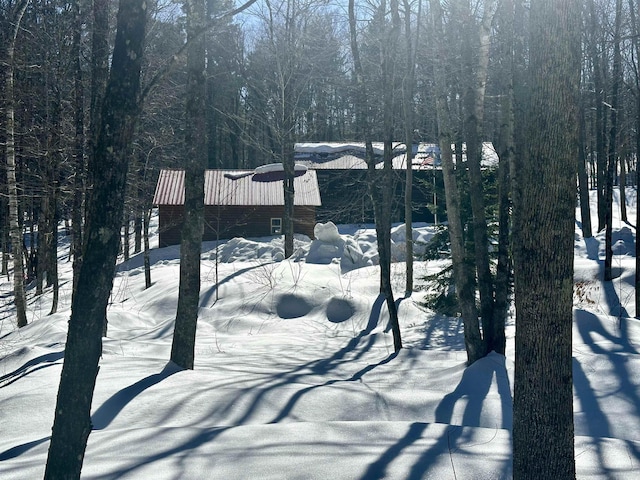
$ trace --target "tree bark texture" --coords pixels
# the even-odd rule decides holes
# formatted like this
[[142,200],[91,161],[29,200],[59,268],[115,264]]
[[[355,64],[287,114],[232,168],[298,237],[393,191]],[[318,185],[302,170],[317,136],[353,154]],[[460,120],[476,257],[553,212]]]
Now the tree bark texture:
[[26,296],[24,284],[24,267],[22,229],[19,214],[18,192],[16,176],[15,123],[14,61],[16,40],[22,18],[28,4],[28,0],[22,0],[13,7],[9,23],[12,27],[7,44],[5,90],[6,166],[9,203],[9,230],[13,255],[14,302],[16,307],[17,324],[20,328],[27,325],[26,306]]
[[520,163],[519,200],[514,209],[518,211],[515,233],[516,342],[513,442],[514,460],[514,479],[575,479],[572,379],[572,312],[576,170],[578,137],[578,104],[580,73],[580,8],[576,0],[540,0],[531,4],[530,31],[531,49],[529,75],[531,89],[527,124],[522,126],[527,133],[524,157]]
[[605,133],[606,117],[604,107],[604,101],[605,83],[602,64],[602,53],[598,51],[599,45],[599,39],[596,35],[601,29],[598,24],[598,16],[595,9],[595,0],[589,0],[588,6],[589,10],[589,18],[590,22],[588,48],[593,70],[595,117],[596,155],[597,195],[598,227],[598,231],[602,231],[606,225],[606,203],[605,182],[607,166],[607,158]]
[[41,213],[44,217],[44,228],[39,233],[38,254],[42,253],[42,258],[38,263],[43,263],[46,273],[46,287],[53,287],[52,307],[49,314],[56,313],[59,293],[57,245],[58,238],[57,231],[57,217],[59,190],[59,184],[58,180],[60,160],[60,106],[61,99],[56,95],[53,100],[48,145],[48,154],[45,158],[46,165],[44,169],[45,184],[43,189],[46,198],[43,198],[43,208]]
[[579,151],[578,174],[578,182],[580,205],[583,238],[592,238],[592,230],[590,204],[590,200],[586,159],[585,145],[586,139],[584,109],[581,103],[580,112],[579,137]]
[[619,98],[619,93],[622,80],[622,63],[620,47],[620,33],[622,10],[622,0],[616,0],[616,9],[614,35],[614,48],[612,82],[610,122],[609,143],[605,181],[605,253],[604,280],[609,281],[613,279],[613,240],[612,236],[613,230],[613,188],[614,178],[617,170],[618,156],[618,147],[617,143],[618,133],[618,110],[620,105]]
[[[91,67],[90,120],[88,143],[89,152],[95,152],[97,147],[97,137],[102,130],[103,102],[105,90],[109,74],[108,60],[109,56],[109,0],[93,0],[93,21]],[[86,238],[76,233],[74,237],[73,282],[73,292],[72,297],[76,296],[80,269],[82,264]],[[93,188],[94,176],[90,167],[84,175],[84,161],[77,158],[75,175],[80,177],[76,179],[79,187],[88,190]],[[86,214],[87,206],[82,212],[82,198],[75,198],[74,202],[77,209],[74,213],[74,217],[77,228],[81,233],[82,225],[82,219]],[[85,204],[89,203],[85,194]],[[95,153],[93,153],[95,162]]]
[[413,172],[412,168],[413,154],[413,131],[414,127],[413,110],[413,99],[415,87],[415,57],[416,49],[419,39],[419,27],[421,20],[421,2],[418,3],[417,22],[416,30],[412,33],[411,20],[411,6],[409,0],[403,0],[407,66],[402,85],[402,96],[404,120],[404,133],[406,149],[406,157],[405,194],[404,202],[405,212],[405,245],[406,267],[405,296],[410,296],[413,290],[414,277],[413,246],[413,231],[412,227],[413,207],[412,191],[413,185]]
[[184,369],[194,369],[195,344],[200,288],[200,265],[201,245],[204,226],[204,177],[207,161],[207,128],[204,107],[206,103],[205,52],[205,36],[196,34],[206,25],[205,6],[204,0],[189,0],[184,3],[187,19],[187,40],[190,44],[187,50],[186,137],[187,153],[185,161],[185,218],[182,234],[180,254],[180,278],[178,304],[170,359]]
[[[483,334],[487,352],[493,349],[493,331],[494,289],[489,260],[489,245],[481,166],[482,154],[482,130],[484,118],[484,102],[488,73],[491,28],[497,0],[484,1],[482,20],[479,26],[475,27],[469,3],[463,2],[466,7],[464,13],[470,31],[477,29],[478,35],[464,35],[463,59],[465,63],[468,84],[465,96],[465,134],[471,206],[472,210],[475,262],[478,288],[480,295],[480,313],[482,320]],[[477,42],[477,54],[474,55],[474,47],[471,43],[474,38]]]
[[514,78],[515,12],[516,8],[513,0],[506,0],[500,4],[497,14],[500,24],[499,29],[501,36],[498,42],[501,50],[500,54],[502,69],[500,73],[504,83],[501,99],[501,120],[495,145],[499,156],[498,179],[498,217],[499,221],[498,242],[498,257],[496,270],[495,293],[495,302],[493,316],[493,331],[491,348],[496,352],[504,355],[506,351],[505,325],[510,305],[509,295],[512,278],[511,237],[511,219],[509,214],[512,204],[512,176],[511,167],[515,158],[515,141]]
[[[635,274],[634,278],[635,288],[635,292],[634,296],[635,304],[636,318],[640,318],[640,242],[635,241]],[[629,0],[630,14],[630,21],[632,32],[632,42],[636,55],[636,59],[640,59],[640,41],[638,38],[639,29],[637,16],[635,12],[638,7],[633,0]],[[636,165],[636,172],[635,176],[636,186],[636,205],[640,205],[640,175],[640,168]],[[636,129],[635,140],[636,152],[640,152],[640,114],[636,116]],[[636,97],[636,111],[640,113],[640,74],[636,71],[635,85],[639,94]],[[640,209],[636,207],[636,216],[635,221],[636,229],[640,222]]]
[[[379,178],[376,174],[375,162],[368,116],[368,101],[364,73],[360,57],[356,31],[356,21],[354,0],[349,0],[348,8],[349,14],[350,45],[354,63],[355,86],[359,119],[365,141],[367,167],[369,176],[368,183],[369,193],[373,202],[380,270],[380,289],[386,300],[394,342],[394,351],[399,351],[402,347],[401,333],[398,318],[391,282],[390,213],[392,143],[390,139],[385,139],[383,159],[384,163],[382,181],[374,183],[374,178]],[[391,118],[392,113],[390,109],[391,102],[388,97],[383,100],[385,106],[385,132],[391,132]],[[386,59],[387,64],[382,66],[383,77],[388,78],[390,67]],[[396,13],[397,15],[397,3],[394,3]],[[396,14],[396,25],[399,20]],[[395,35],[399,34],[396,29]]]
[[84,111],[84,93],[82,67],[81,37],[82,33],[82,14],[79,0],[74,0],[73,7],[75,11],[73,39],[74,97],[75,134],[74,163],[73,198],[72,209],[72,245],[74,278],[76,278],[81,260],[83,240],[83,211],[85,187],[86,165],[84,156],[85,152]]
[[111,72],[102,111],[102,117],[90,167],[95,183],[87,204],[86,241],[83,261],[78,274],[77,289],[73,299],[63,366],[45,475],[45,479],[62,479],[79,478],[91,425],[90,412],[102,347],[102,332],[108,302],[113,283],[122,216],[130,146],[135,123],[140,111],[138,100],[140,85],[140,73],[146,27],[146,2],[142,0],[120,1]]
[[480,329],[478,314],[475,302],[475,288],[473,282],[474,275],[465,259],[466,254],[464,245],[463,230],[460,213],[460,200],[453,162],[453,154],[451,146],[453,141],[446,87],[446,74],[444,68],[444,63],[447,57],[444,42],[443,14],[441,5],[439,0],[430,0],[433,19],[433,29],[437,43],[436,50],[436,62],[434,70],[436,86],[436,110],[438,125],[447,212],[449,234],[456,292],[463,320],[465,345],[468,365],[485,356],[486,352]]

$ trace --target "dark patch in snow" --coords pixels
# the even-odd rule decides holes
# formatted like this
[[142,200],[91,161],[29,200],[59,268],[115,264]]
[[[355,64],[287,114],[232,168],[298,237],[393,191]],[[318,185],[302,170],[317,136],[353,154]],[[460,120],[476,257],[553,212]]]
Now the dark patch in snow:
[[612,248],[614,255],[626,255],[635,256],[635,250],[634,235],[630,228],[626,227],[622,227],[620,230],[612,232]]
[[307,300],[300,296],[293,294],[284,294],[279,299],[276,308],[277,313],[280,318],[287,319],[299,318],[308,314],[313,308],[313,307]]
[[329,302],[327,306],[326,312],[327,318],[330,322],[335,323],[340,323],[345,321],[352,317],[355,311],[353,305],[347,300],[333,297]]

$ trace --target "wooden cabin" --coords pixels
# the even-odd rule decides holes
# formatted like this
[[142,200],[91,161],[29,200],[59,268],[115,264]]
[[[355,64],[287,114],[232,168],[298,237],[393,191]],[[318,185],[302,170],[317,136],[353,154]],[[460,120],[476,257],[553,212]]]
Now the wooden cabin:
[[[279,180],[271,181],[258,181],[254,179],[253,170],[206,170],[205,175],[205,221],[203,241],[207,241],[237,237],[261,237],[281,234],[284,211],[284,201],[283,182]],[[184,170],[161,170],[159,177],[153,202],[159,211],[159,247],[180,244],[184,210]],[[322,205],[316,172],[310,170],[294,179],[294,232],[306,235],[313,239],[313,232],[316,221],[316,207]]]

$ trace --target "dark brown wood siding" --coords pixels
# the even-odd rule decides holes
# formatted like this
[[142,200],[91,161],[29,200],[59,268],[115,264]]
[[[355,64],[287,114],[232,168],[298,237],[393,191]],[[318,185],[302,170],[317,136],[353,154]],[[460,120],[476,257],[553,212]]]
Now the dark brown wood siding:
[[[205,206],[205,223],[203,240],[207,241],[237,237],[259,237],[271,235],[271,218],[283,218],[284,206]],[[179,244],[181,234],[183,211],[184,206],[175,206],[159,205],[159,247]],[[313,232],[316,221],[315,206],[295,206],[294,232],[306,235],[313,239]]]

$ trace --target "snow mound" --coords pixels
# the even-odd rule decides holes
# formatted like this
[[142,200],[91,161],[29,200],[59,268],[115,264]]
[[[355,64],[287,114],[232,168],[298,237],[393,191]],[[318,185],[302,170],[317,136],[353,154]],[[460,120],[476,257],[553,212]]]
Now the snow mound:
[[[214,247],[209,255],[209,259],[221,263],[225,263],[242,262],[254,260],[272,262],[279,262],[285,259],[283,240],[282,236],[269,237],[250,239],[240,237],[236,237],[223,243],[216,248]],[[306,251],[306,247],[311,240],[305,235],[296,234],[294,238],[294,247],[296,251],[295,255],[299,258],[304,257]]]
[[341,239],[338,229],[333,222],[330,221],[324,224],[320,223],[316,224],[314,228],[314,235],[317,240],[328,243],[335,243],[340,241]]
[[331,221],[325,224],[319,223],[315,225],[314,232],[315,240],[311,242],[306,258],[306,263],[321,264],[340,263],[342,272],[348,271],[366,266],[373,265],[373,263],[369,257],[365,256],[357,241],[351,237],[344,237],[340,235],[336,226]]

